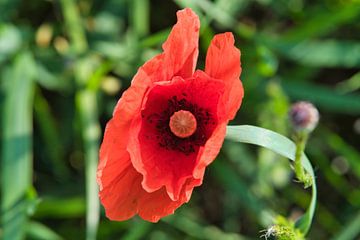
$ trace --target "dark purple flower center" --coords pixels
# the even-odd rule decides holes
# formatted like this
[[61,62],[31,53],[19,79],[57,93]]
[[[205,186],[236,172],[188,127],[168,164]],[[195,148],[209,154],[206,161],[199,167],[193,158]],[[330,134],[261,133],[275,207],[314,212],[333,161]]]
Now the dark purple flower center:
[[[217,122],[213,114],[207,109],[205,109],[192,102],[188,101],[186,93],[182,93],[181,97],[173,96],[169,99],[168,99],[164,109],[157,109],[149,114],[145,109],[142,113],[142,116],[145,121],[148,131],[144,133],[146,138],[156,140],[158,145],[163,148],[170,150],[178,151],[188,155],[197,151],[199,147],[204,145],[211,134]],[[187,118],[188,124],[192,125],[187,133],[181,136],[181,134],[176,134],[172,128],[171,130],[172,120],[171,122],[172,117],[177,115],[179,113]],[[188,116],[192,115],[195,121],[195,127],[193,126],[194,122]]]

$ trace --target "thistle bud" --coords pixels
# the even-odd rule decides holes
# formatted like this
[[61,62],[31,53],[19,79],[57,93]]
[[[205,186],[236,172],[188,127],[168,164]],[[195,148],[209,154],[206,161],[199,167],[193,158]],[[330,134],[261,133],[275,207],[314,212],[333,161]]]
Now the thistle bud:
[[289,113],[290,120],[292,124],[292,125],[296,131],[304,131],[309,132],[313,131],[316,126],[317,126],[319,119],[319,113],[315,106],[308,102],[302,101],[294,104],[293,104],[291,109]]

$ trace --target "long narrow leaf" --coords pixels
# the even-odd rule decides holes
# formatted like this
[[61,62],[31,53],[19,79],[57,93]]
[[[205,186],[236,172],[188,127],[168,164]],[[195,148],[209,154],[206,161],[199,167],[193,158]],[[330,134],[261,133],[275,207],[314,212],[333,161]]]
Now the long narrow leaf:
[[96,96],[94,91],[84,90],[77,94],[77,106],[81,116],[83,140],[84,141],[86,165],[85,164],[86,172],[86,196],[87,202],[86,209],[87,219],[86,217],[87,225],[87,239],[90,240],[96,239],[99,217],[99,208],[98,189],[96,181],[96,171],[98,159],[99,139],[100,133],[100,129],[97,118],[97,109]]
[[4,108],[2,112],[3,121],[2,123],[3,135],[1,165],[1,176],[2,188],[1,207],[3,231],[3,239],[13,239],[15,240],[24,238],[27,219],[27,215],[26,211],[28,206],[27,193],[32,183],[32,108],[34,92],[34,61],[32,57],[29,53],[23,53],[15,59],[13,67],[10,71],[8,76],[4,76],[7,86],[5,96]]
[[132,6],[132,13],[131,15],[132,27],[135,33],[138,37],[141,37],[147,35],[149,31],[149,5],[149,1],[147,0],[133,0],[132,2],[131,0]]
[[30,239],[43,240],[62,240],[63,238],[53,231],[46,226],[38,222],[37,222],[32,221],[28,223],[27,230],[27,234]]
[[176,217],[172,216],[167,217],[162,220],[163,221],[185,233],[190,237],[197,239],[212,240],[224,239],[225,240],[249,240],[249,239],[238,234],[234,233],[227,233],[216,227],[211,225],[209,226],[204,226],[200,224],[194,220],[180,213],[177,213]]
[[[96,240],[99,220],[99,207],[98,190],[96,180],[96,172],[98,156],[100,129],[97,117],[97,111],[96,92],[89,90],[79,90],[76,95],[77,107],[80,114],[80,119],[82,127],[82,136],[84,145],[85,155],[86,200],[86,240]],[[79,12],[75,0],[61,0],[62,9],[65,19],[66,24],[69,29],[69,34],[74,52],[80,57],[87,49],[88,45],[80,13]],[[78,57],[75,72],[75,77],[76,83],[80,86],[88,82],[89,79],[86,73],[82,72],[82,66],[80,58]]]
[[279,51],[283,55],[288,58],[307,66],[322,67],[343,67],[352,68],[360,66],[360,43],[353,41],[327,40],[319,41],[305,41],[297,44],[280,42],[276,38],[276,40],[273,39],[269,45]]
[[354,21],[354,19],[358,18],[360,10],[360,5],[354,1],[349,1],[343,4],[339,3],[336,7],[335,4],[331,4],[331,8],[325,9],[320,3],[319,5],[313,4],[315,6],[305,12],[309,17],[305,17],[303,22],[298,26],[291,28],[287,32],[283,34],[282,40],[288,42],[292,41],[293,42],[300,41],[311,38],[322,36],[336,29],[349,22]]
[[346,114],[351,115],[360,115],[360,94],[346,94],[348,95],[341,94],[328,87],[313,84],[293,82],[293,81],[288,80],[286,81],[282,81],[282,86],[287,94],[292,98],[298,100],[306,100],[312,102],[321,108],[326,110],[330,112]]
[[82,26],[82,22],[79,13],[78,9],[74,0],[60,0],[65,20],[65,23],[68,29],[69,36],[70,38],[75,52],[79,53],[84,51],[87,47],[87,43],[84,30]]
[[360,212],[357,212],[355,216],[344,225],[344,228],[331,240],[351,240],[356,238],[360,232]]
[[[269,149],[289,159],[294,160],[296,147],[292,141],[285,137],[279,134],[269,130],[253,126],[245,125],[240,126],[229,126],[227,129],[227,133],[226,138],[237,142],[247,143],[256,145],[264,147]],[[297,221],[296,225],[302,232],[302,233],[306,234],[310,228],[313,217],[315,211],[317,194],[314,172],[310,162],[304,153],[301,158],[302,164],[305,169],[311,176],[313,180],[312,191],[312,196],[311,201],[309,207],[303,216]]]

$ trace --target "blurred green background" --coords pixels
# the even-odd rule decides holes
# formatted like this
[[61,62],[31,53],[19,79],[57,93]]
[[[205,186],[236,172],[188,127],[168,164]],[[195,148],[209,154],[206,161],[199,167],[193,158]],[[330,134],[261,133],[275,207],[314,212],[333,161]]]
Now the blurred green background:
[[99,146],[104,128],[118,99],[129,84],[138,67],[161,50],[161,45],[176,20],[176,11],[189,6],[200,16],[201,25],[199,69],[203,67],[207,47],[214,34],[226,31],[234,32],[237,46],[242,50],[242,79],[245,89],[245,97],[241,108],[232,124],[251,124],[268,128],[291,137],[287,116],[288,108],[295,100],[310,100],[320,109],[321,121],[311,138],[306,151],[316,170],[319,198],[314,221],[308,239],[360,240],[360,5],[360,1],[342,0],[311,1],[307,0],[117,0],[0,0],[0,51],[1,217],[0,238],[5,239],[156,239],[259,239],[260,231],[272,224],[268,220],[269,214],[278,213],[295,220],[309,204],[310,193],[294,180],[288,161],[268,151],[251,146],[226,141],[218,158],[207,170],[203,185],[195,189],[191,201],[177,210],[175,214],[155,224],[148,223],[137,217],[126,222],[112,222],[105,218],[103,209],[99,208],[95,176]]

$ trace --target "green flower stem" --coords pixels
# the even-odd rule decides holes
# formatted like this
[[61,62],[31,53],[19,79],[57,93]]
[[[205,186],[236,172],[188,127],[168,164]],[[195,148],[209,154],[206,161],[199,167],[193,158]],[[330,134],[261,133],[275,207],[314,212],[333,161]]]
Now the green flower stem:
[[306,188],[312,185],[312,181],[311,176],[307,173],[305,171],[302,165],[301,158],[303,152],[304,152],[308,137],[308,133],[306,132],[298,132],[296,136],[294,140],[295,140],[296,148],[294,164],[294,170],[297,178],[300,182],[304,183],[304,187]]

